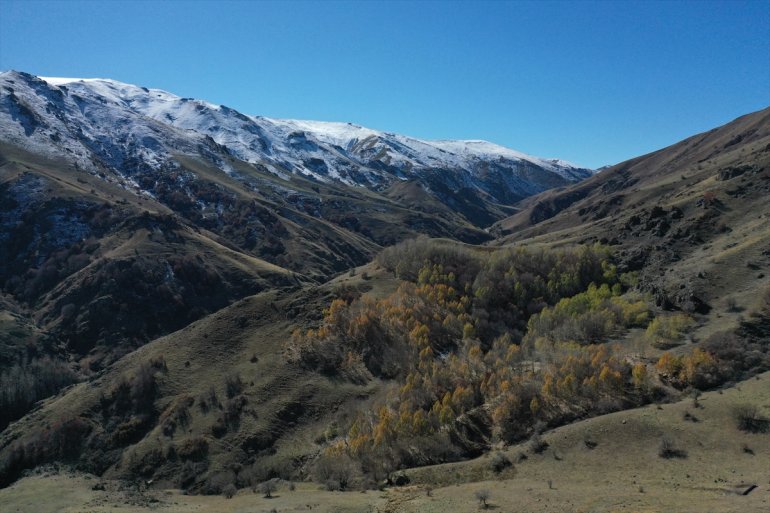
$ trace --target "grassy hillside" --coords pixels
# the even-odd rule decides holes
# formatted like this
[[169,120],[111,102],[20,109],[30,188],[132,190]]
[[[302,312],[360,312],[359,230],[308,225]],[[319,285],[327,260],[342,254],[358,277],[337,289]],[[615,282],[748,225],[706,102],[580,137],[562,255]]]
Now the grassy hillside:
[[[770,508],[770,470],[766,464],[770,456],[770,434],[746,433],[737,429],[732,409],[737,404],[756,404],[770,416],[770,374],[765,373],[736,387],[702,394],[696,408],[690,398],[672,404],[652,405],[579,422],[543,434],[550,446],[540,454],[532,454],[528,444],[505,448],[503,454],[516,464],[497,475],[492,468],[490,455],[460,463],[409,470],[410,485],[378,491],[328,492],[311,483],[298,483],[293,491],[287,484],[280,485],[270,500],[248,489],[239,491],[234,497],[181,495],[177,490],[144,490],[88,475],[49,471],[23,479],[0,492],[0,502],[7,511],[72,512],[83,510],[141,512],[160,507],[169,512],[200,510],[225,513],[244,511],[294,511],[300,509],[327,512],[385,511],[392,513],[480,510],[476,492],[488,490],[491,511],[534,513],[570,510],[600,512],[636,511],[651,512],[729,512],[762,511]],[[663,436],[672,438],[687,457],[666,459],[657,455]],[[695,422],[685,419],[686,413],[699,419]],[[758,486],[747,495],[741,495],[752,485]],[[523,453],[528,458],[517,461]]]
[[622,262],[621,268],[640,271],[640,287],[654,295],[659,306],[704,314],[713,308],[725,310],[725,303],[735,304],[737,309],[750,309],[754,291],[770,283],[770,222],[770,203],[766,202],[770,187],[770,108],[741,117],[726,125],[692,137],[667,148],[611,167],[577,185],[528,198],[517,205],[519,212],[493,226],[489,231],[500,238],[494,244],[534,244],[559,245],[599,241],[611,245]]
[[[397,246],[380,256],[381,269],[370,265],[323,285],[283,291],[271,290],[245,299],[127,354],[87,383],[76,384],[6,429],[0,438],[1,473],[6,485],[37,464],[61,460],[109,478],[142,479],[199,493],[220,494],[229,484],[241,489],[274,478],[319,481],[343,488],[372,486],[405,466],[468,458],[499,444],[516,443],[545,428],[678,395],[687,387],[708,388],[767,368],[767,311],[757,310],[737,334],[711,338],[699,346],[680,344],[688,326],[673,326],[671,316],[662,312],[644,333],[651,316],[648,303],[631,293],[623,294],[622,280],[600,247],[560,251],[478,249],[425,240]],[[659,357],[670,343],[671,336],[680,356]]]
[[[304,372],[287,364],[281,347],[296,327],[316,322],[323,307],[337,294],[355,294],[388,286],[388,281],[370,269],[368,277],[346,276],[328,284],[296,292],[271,290],[242,300],[175,333],[137,349],[100,372],[96,378],[67,389],[3,432],[1,445],[7,456],[17,442],[41,440],[51,435],[44,426],[60,426],[74,419],[89,438],[88,446],[79,446],[83,465],[111,476],[134,477],[147,474],[172,486],[204,486],[199,477],[221,472],[237,461],[245,463],[259,459],[263,474],[260,479],[300,472],[302,460],[317,451],[315,441],[342,411],[378,391],[377,382],[361,385],[339,382]],[[204,453],[177,457],[172,451],[200,443]],[[186,483],[179,469],[187,467],[193,480]],[[44,461],[64,457],[40,454]]]

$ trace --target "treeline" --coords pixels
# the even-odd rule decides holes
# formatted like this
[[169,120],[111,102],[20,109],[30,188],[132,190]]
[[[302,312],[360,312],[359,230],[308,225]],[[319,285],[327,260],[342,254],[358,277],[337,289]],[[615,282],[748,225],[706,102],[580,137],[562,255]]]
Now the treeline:
[[[48,423],[41,429],[32,431],[29,436],[19,436],[6,446],[0,459],[0,488],[14,482],[24,471],[44,463],[55,462],[67,462],[86,472],[100,475],[120,459],[125,447],[143,438],[156,423],[158,414],[154,405],[158,393],[157,374],[166,372],[166,364],[162,357],[156,357],[139,365],[133,372],[123,375],[101,394],[98,403],[86,414],[69,413],[53,422]],[[141,475],[140,471],[132,467],[131,471],[137,475]],[[156,468],[149,467],[150,474]]]
[[4,429],[9,423],[18,419],[28,412],[36,402],[56,393],[64,387],[73,383],[77,380],[77,376],[66,363],[46,357],[17,363],[7,368],[0,370],[0,430]]

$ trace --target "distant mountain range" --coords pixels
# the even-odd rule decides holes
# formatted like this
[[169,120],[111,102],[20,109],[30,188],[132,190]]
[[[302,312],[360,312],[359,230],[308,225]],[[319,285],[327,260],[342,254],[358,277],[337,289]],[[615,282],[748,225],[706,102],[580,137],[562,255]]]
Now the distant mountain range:
[[[144,185],[142,178],[147,172],[170,171],[181,167],[176,157],[180,155],[207,160],[234,177],[243,178],[227,160],[234,158],[265,170],[280,177],[300,175],[326,183],[337,182],[382,191],[399,182],[414,181],[425,191],[452,207],[458,202],[457,195],[477,194],[489,201],[506,205],[544,190],[569,184],[591,176],[592,172],[557,159],[540,159],[484,141],[428,141],[370,129],[349,123],[285,120],[246,115],[227,107],[106,79],[44,78],[9,70],[0,75],[0,139],[51,157],[65,157],[86,170],[106,170],[112,179],[126,182],[127,186],[152,194],[152,190]],[[492,218],[470,214],[470,220],[476,224],[491,224]]]

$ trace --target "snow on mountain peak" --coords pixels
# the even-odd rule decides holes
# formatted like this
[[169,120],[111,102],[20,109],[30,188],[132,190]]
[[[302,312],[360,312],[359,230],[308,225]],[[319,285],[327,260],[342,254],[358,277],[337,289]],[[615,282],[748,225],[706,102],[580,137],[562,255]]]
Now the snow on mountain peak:
[[[423,140],[376,130],[347,122],[335,122],[268,118],[260,116],[248,116],[254,123],[268,125],[266,132],[280,134],[284,137],[296,132],[304,132],[318,142],[347,149],[352,145],[369,138],[378,138],[384,140],[394,140],[414,150],[411,158],[401,158],[391,154],[391,160],[409,161],[411,166],[424,167],[433,167],[440,163],[455,166],[463,166],[468,159],[485,161],[503,159],[516,160],[537,165],[566,177],[572,176],[571,169],[582,169],[564,160],[540,158],[483,140]],[[243,148],[255,142],[216,133],[218,129],[227,132],[229,127],[222,125],[221,119],[208,125],[189,109],[180,108],[179,103],[190,101],[162,90],[142,88],[108,79],[93,78],[89,79],[75,78],[39,77],[52,85],[81,84],[115,101],[130,99],[135,102],[141,98],[147,100],[132,106],[143,114],[179,127],[202,131],[219,143],[232,147],[236,154],[249,160],[256,158]],[[194,104],[207,106],[211,112],[235,112],[226,107],[194,99]],[[270,146],[276,148],[284,146],[273,142]]]
[[[166,91],[136,86],[109,79],[88,78],[39,77],[52,89],[58,89],[74,126],[81,126],[96,143],[84,144],[80,136],[72,136],[68,152],[83,155],[97,147],[104,151],[103,160],[119,163],[125,151],[140,152],[155,167],[185,147],[198,147],[207,136],[225,148],[230,154],[246,162],[259,163],[279,176],[297,172],[321,181],[340,181],[348,184],[379,188],[397,180],[417,178],[426,173],[453,173],[462,186],[478,182],[493,169],[510,188],[518,188],[523,196],[590,176],[591,172],[557,159],[541,159],[484,140],[426,140],[375,130],[351,123],[269,118],[258,116],[247,116],[225,106],[177,96]],[[41,105],[36,109],[51,127],[61,125],[61,120],[45,112],[47,108]],[[36,101],[34,95],[47,94],[39,85],[33,87],[27,100],[33,105]],[[15,74],[25,80],[35,81],[31,75]],[[10,72],[0,73],[0,79],[10,79]],[[124,141],[125,147],[116,147],[116,140]]]

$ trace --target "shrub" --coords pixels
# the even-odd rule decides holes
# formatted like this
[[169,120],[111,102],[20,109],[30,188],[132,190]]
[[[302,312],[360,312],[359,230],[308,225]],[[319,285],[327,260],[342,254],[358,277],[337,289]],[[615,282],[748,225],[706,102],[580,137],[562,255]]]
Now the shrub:
[[658,455],[663,458],[667,459],[678,458],[687,458],[687,452],[677,447],[675,443],[668,437],[664,437],[661,441],[659,446]]
[[230,399],[234,397],[239,394],[243,389],[243,383],[239,375],[230,375],[226,377],[225,386],[226,397]]
[[345,490],[353,484],[353,481],[360,477],[360,469],[354,460],[345,454],[323,454],[317,461],[314,468],[314,473],[317,480],[325,485],[328,490]]
[[182,459],[197,461],[204,459],[208,454],[209,445],[207,440],[203,437],[199,436],[197,437],[187,438],[179,444],[176,450],[177,456]]
[[215,421],[211,428],[212,435],[216,437],[216,438],[220,438],[224,436],[227,432],[227,425],[225,419],[220,415]]
[[663,349],[672,347],[681,343],[685,331],[693,325],[695,321],[689,316],[681,313],[668,316],[657,317],[648,325],[645,335],[648,340],[654,347]]
[[210,495],[217,495],[222,494],[223,496],[225,492],[231,485],[234,489],[235,475],[233,472],[228,470],[229,471],[222,471],[212,474],[207,480],[203,489],[203,493]]
[[489,506],[488,502],[491,496],[490,490],[485,489],[475,491],[475,498],[479,501],[479,505],[486,510]]
[[688,411],[686,411],[683,416],[683,419],[691,422],[696,423],[700,421],[699,419]]
[[540,454],[548,448],[549,444],[544,440],[542,438],[539,433],[535,432],[530,439],[529,444],[530,451],[536,454]]
[[280,480],[276,478],[264,482],[259,485],[259,489],[260,493],[262,493],[265,498],[272,498],[272,493],[276,492]]
[[246,397],[242,395],[239,395],[228,400],[225,405],[223,416],[226,426],[231,427],[237,427],[243,409],[247,403]]
[[188,395],[183,395],[171,403],[161,414],[158,421],[161,426],[162,430],[165,435],[170,436],[175,432],[178,426],[186,427],[190,420],[189,409],[194,403],[194,398]]
[[237,492],[235,485],[231,483],[225,486],[222,492],[222,495],[227,499],[231,499]]
[[490,467],[494,472],[499,473],[512,465],[510,460],[504,453],[500,452],[496,452],[492,457],[490,463]]
[[7,486],[20,476],[21,472],[45,462],[73,460],[80,456],[83,444],[92,430],[92,425],[81,417],[73,417],[68,419],[53,422],[49,427],[36,433],[34,437],[23,440],[18,440],[4,450],[4,455],[0,462],[0,487]]
[[112,441],[119,446],[138,441],[149,426],[149,417],[145,415],[134,415],[117,425],[112,432]]
[[199,462],[195,462],[188,460],[182,464],[178,474],[177,483],[180,488],[185,489],[192,485],[196,480],[198,476],[205,472],[208,463],[204,461]]
[[757,406],[752,404],[742,404],[734,407],[733,411],[733,415],[737,425],[740,430],[752,433],[764,433],[770,431],[770,419],[762,416]]
[[221,408],[221,404],[216,393],[214,386],[213,385],[209,387],[208,391],[200,396],[198,400],[198,404],[200,409],[202,413],[206,413],[212,408]]

